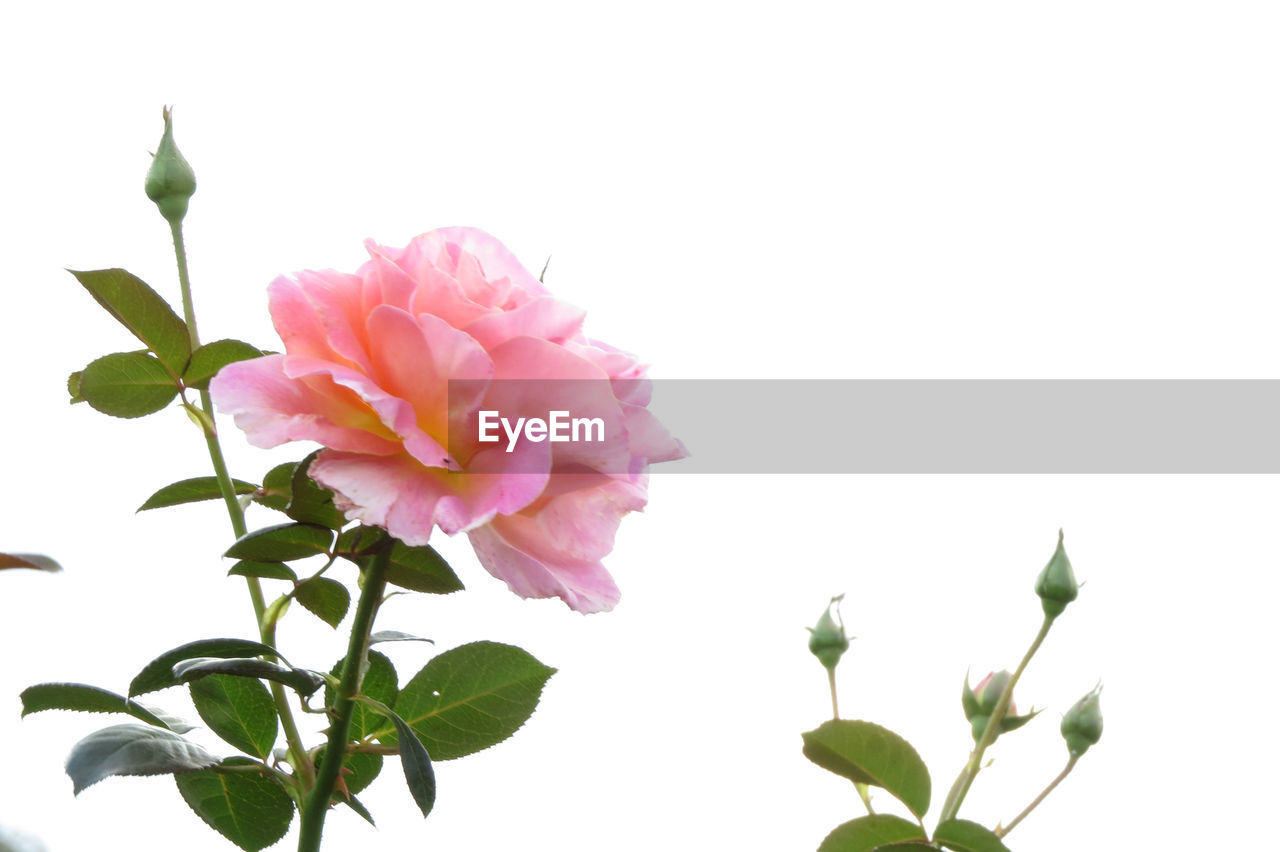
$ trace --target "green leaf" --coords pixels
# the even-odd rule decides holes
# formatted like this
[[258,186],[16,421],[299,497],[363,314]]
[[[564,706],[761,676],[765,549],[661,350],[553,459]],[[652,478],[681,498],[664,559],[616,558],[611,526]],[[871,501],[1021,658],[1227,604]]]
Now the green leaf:
[[368,822],[372,826],[376,827],[376,824],[371,814],[365,806],[353,795],[341,800],[356,813]]
[[319,485],[310,478],[308,471],[311,463],[320,451],[316,450],[296,466],[291,482],[291,495],[285,513],[296,521],[315,524],[335,530],[341,529],[346,523],[346,518],[333,504],[334,495],[332,491]]
[[821,767],[854,781],[881,787],[901,801],[919,818],[928,811],[931,793],[931,782],[926,766],[914,748],[897,734],[873,723],[853,720],[830,720],[815,730],[803,734],[805,756]]
[[267,689],[259,680],[215,674],[198,679],[188,684],[197,711],[213,732],[234,747],[264,760],[270,756],[278,733],[278,721],[273,699]]
[[90,363],[81,374],[79,389],[84,399],[97,411],[120,418],[136,418],[160,411],[168,405],[178,393],[178,387],[161,362],[151,355],[140,352],[126,352],[104,356]]
[[133,724],[123,724],[100,730],[82,739],[72,750],[66,764],[66,772],[72,780],[75,795],[106,777],[125,775],[152,775],[192,771],[210,766],[218,762],[214,756],[199,746],[170,731],[159,728]]
[[876,846],[873,852],[936,852],[936,847],[925,841],[904,841],[893,843]]
[[[390,659],[380,652],[370,651],[368,655],[368,665],[361,684],[360,694],[391,707],[396,703],[398,692],[398,676]],[[387,727],[388,721],[377,710],[357,701],[353,709],[349,733],[352,740],[363,739],[376,730]],[[326,685],[325,704],[329,707],[336,705],[337,693],[333,687]],[[344,660],[339,660],[330,671],[334,677],[341,678]]]
[[292,496],[292,478],[299,463],[293,462],[288,462],[275,466],[264,476],[262,488],[258,495],[254,498],[256,502],[269,508],[284,512],[287,508]]
[[927,840],[919,825],[897,816],[886,814],[875,814],[858,818],[840,825],[829,834],[820,846],[818,852],[870,852],[883,844],[912,840]]
[[951,819],[938,825],[934,833],[934,841],[941,844],[946,848],[963,852],[1010,852],[994,832],[977,823],[961,819]]
[[370,645],[388,642],[411,641],[418,641],[434,644],[434,640],[395,630],[383,630],[374,632],[370,636]]
[[75,683],[45,683],[28,687],[20,696],[23,706],[22,716],[53,709],[81,712],[102,713],[125,713],[154,726],[164,728],[180,734],[192,730],[192,726],[175,717],[158,712],[118,694],[93,686]]
[[70,404],[75,404],[85,402],[80,390],[80,383],[83,371],[74,371],[68,376],[67,383],[67,388]]
[[295,590],[295,597],[302,606],[335,629],[345,616],[350,604],[350,594],[343,584],[337,581],[322,577],[313,577],[298,584]]
[[190,360],[182,376],[185,385],[201,390],[207,389],[209,381],[225,366],[231,363],[260,357],[262,352],[248,343],[232,339],[223,339],[206,344],[191,353]]
[[275,649],[259,642],[240,639],[217,638],[195,641],[171,650],[149,663],[131,682],[129,692],[130,697],[177,685],[181,683],[173,674],[173,666],[181,661],[194,658],[244,658],[262,655],[283,658]]
[[372,554],[374,550],[388,535],[384,531],[376,527],[361,525],[344,530],[338,537],[335,547],[335,552],[364,568],[365,566],[361,559]]
[[234,565],[228,572],[228,576],[248,576],[271,579],[297,581],[297,575],[293,570],[283,563],[279,562],[258,562],[241,560]]
[[435,594],[446,594],[464,589],[462,583],[445,560],[429,545],[411,547],[396,540],[392,549],[387,577],[389,583],[414,591]]
[[436,793],[436,785],[430,756],[414,731],[399,715],[392,713],[391,720],[395,727],[404,774],[413,799],[420,809],[424,818],[429,815],[434,804]]
[[[436,656],[405,685],[396,701],[395,709],[415,731],[435,760],[449,760],[482,750],[510,737],[534,712],[544,685],[555,669],[545,666],[521,648],[493,642],[483,641],[461,646]],[[394,731],[385,727],[373,736],[385,737]]]
[[50,557],[41,554],[19,553],[12,554],[0,553],[0,570],[5,569],[19,568],[45,571],[50,572],[58,572],[62,570],[62,566]]
[[333,531],[316,525],[297,523],[289,523],[256,530],[241,537],[224,555],[231,558],[265,562],[285,562],[320,554],[327,553],[333,539]]
[[[214,768],[174,777],[184,800],[203,821],[245,852],[257,852],[278,842],[288,830],[294,811],[293,802],[280,785],[268,776],[241,772],[219,772]],[[229,767],[254,765],[251,761],[243,758],[230,758],[222,764]]]
[[[435,594],[446,594],[464,589],[463,585],[446,561],[429,545],[411,547],[397,540],[393,543],[387,577],[389,583],[414,591]],[[338,543],[338,553],[365,569],[372,556],[363,552],[365,544],[361,536],[371,534],[368,527],[358,527],[341,534]]]
[[321,676],[307,670],[285,666],[255,658],[222,658],[210,657],[183,660],[173,666],[173,676],[181,682],[189,682],[214,674],[230,675],[241,678],[266,679],[281,683],[293,689],[306,698],[326,683]]
[[173,375],[182,375],[191,354],[188,328],[158,293],[141,280],[121,268],[89,271],[68,270],[106,310],[148,347]]
[[[201,501],[223,499],[216,477],[197,477],[176,482],[161,488],[149,497],[136,511],[142,511]],[[235,494],[248,494],[255,493],[259,487],[251,483],[233,479],[232,483]]]

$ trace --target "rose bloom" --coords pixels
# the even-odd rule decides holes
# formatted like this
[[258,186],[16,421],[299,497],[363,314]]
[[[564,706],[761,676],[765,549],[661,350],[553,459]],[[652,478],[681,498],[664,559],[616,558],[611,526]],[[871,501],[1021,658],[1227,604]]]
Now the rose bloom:
[[[621,517],[646,505],[648,463],[683,457],[685,449],[649,414],[646,369],[632,356],[583,336],[583,312],[555,298],[498,240],[474,228],[446,228],[422,234],[401,250],[366,242],[371,258],[353,274],[311,270],[269,285],[270,311],[286,353],[227,365],[209,386],[219,410],[232,416],[254,446],[269,447],[296,440],[316,441],[326,447],[310,465],[310,477],[335,492],[335,502],[348,519],[379,526],[410,546],[426,544],[436,526],[450,535],[466,531],[483,566],[525,597],[559,597],[575,610],[588,612],[612,609],[620,593],[600,561],[610,552]],[[496,409],[514,425],[517,416],[546,416],[553,409],[602,420],[605,440],[593,443],[518,440],[510,453],[504,429],[495,443],[479,441],[479,411]]]

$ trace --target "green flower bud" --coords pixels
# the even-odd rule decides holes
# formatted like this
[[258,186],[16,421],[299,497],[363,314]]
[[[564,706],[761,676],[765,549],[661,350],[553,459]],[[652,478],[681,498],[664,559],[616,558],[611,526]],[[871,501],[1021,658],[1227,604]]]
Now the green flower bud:
[[1060,729],[1072,757],[1076,758],[1084,754],[1090,747],[1099,741],[1103,730],[1103,720],[1099,704],[1099,686],[1075,703],[1063,717]]
[[[975,743],[980,741],[1002,695],[1012,678],[1011,672],[1006,671],[988,674],[976,687],[970,688],[967,674],[962,695],[962,704],[966,718],[971,724],[972,733]],[[1036,710],[1022,716],[1016,715],[1016,705],[1011,699],[1000,725],[997,736],[1021,727],[1042,711]]]
[[1053,555],[1037,578],[1035,590],[1041,599],[1045,615],[1050,618],[1055,618],[1062,613],[1070,602],[1076,599],[1079,587],[1074,575],[1070,561],[1065,552],[1063,544],[1063,534],[1060,529],[1057,547]]
[[172,112],[167,106],[163,111],[164,123],[164,132],[146,177],[145,190],[147,195],[158,207],[163,217],[172,224],[180,223],[186,214],[190,197],[194,194],[196,187],[194,171],[177,148],[172,136]]
[[829,671],[834,671],[840,659],[850,646],[850,639],[845,634],[842,619],[839,624],[831,613],[834,607],[838,616],[838,605],[844,595],[833,597],[814,628],[808,628],[811,634],[809,641],[809,649]]

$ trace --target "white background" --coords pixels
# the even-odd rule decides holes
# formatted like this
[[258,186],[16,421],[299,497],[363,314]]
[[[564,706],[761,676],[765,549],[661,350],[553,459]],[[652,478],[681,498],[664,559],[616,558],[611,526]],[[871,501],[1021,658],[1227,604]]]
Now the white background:
[[[365,236],[396,246],[430,227],[482,226],[507,244],[562,297],[588,309],[588,333],[639,354],[661,378],[1276,378],[1277,234],[1280,224],[1277,14],[1271,3],[1077,3],[503,4],[216,4],[24,4],[0,33],[3,429],[0,549],[49,551],[67,566],[63,574],[0,574],[0,824],[41,836],[50,849],[227,850],[187,809],[168,778],[111,779],[74,798],[60,764],[75,740],[113,719],[48,712],[19,721],[19,690],[44,680],[87,681],[119,690],[157,652],[201,636],[253,634],[247,594],[219,557],[230,533],[217,504],[133,515],[159,485],[207,472],[200,437],[177,409],[129,423],[65,404],[64,377],[96,356],[136,346],[62,269],[125,266],[178,300],[166,226],[141,191],[163,104],[176,104],[176,137],[200,179],[186,226],[202,335],[276,344],[264,306],[267,281],[297,268],[356,268]],[[828,830],[860,812],[851,787],[802,758],[799,737],[829,711],[823,672],[806,652],[804,630],[838,591],[855,644],[840,672],[845,711],[903,732],[926,758],[939,804],[970,745],[958,698],[966,669],[1012,668],[1039,624],[1032,584],[1061,527],[1083,588],[1023,680],[1017,702],[1049,707],[1037,722],[997,744],[963,814],[990,824],[1011,818],[1065,761],[1058,715],[1101,678],[1107,734],[1057,793],[1008,839],[1013,850],[1225,848],[1252,840],[1276,799],[1276,479],[1262,476],[672,477],[655,476],[648,511],[625,521],[609,565],[624,593],[616,612],[583,618],[554,601],[522,602],[481,570],[464,541],[441,541],[469,591],[389,603],[380,626],[431,635],[445,648],[483,637],[518,643],[558,669],[532,722],[501,747],[438,767],[438,810],[423,823],[391,763],[364,799],[380,820],[378,833],[343,809],[330,816],[327,849],[814,849]],[[285,621],[280,641],[293,660],[328,669],[344,637],[300,611]],[[234,474],[249,479],[306,448],[256,452],[224,424]],[[759,453],[784,453],[792,441],[839,441],[840,423],[800,423]],[[431,653],[416,645],[391,650],[405,680]],[[153,698],[181,712],[177,690]]]

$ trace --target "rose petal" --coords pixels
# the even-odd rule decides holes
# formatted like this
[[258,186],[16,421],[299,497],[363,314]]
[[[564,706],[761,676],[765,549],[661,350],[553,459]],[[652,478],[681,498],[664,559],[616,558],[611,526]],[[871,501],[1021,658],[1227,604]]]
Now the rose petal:
[[251,445],[266,448],[297,440],[316,441],[332,448],[378,456],[402,452],[394,434],[384,428],[377,416],[353,394],[348,401],[337,395],[318,392],[311,386],[287,376],[284,369],[285,356],[273,355],[226,365],[211,382],[209,388],[219,410],[234,417],[236,425],[245,432]]
[[612,610],[621,596],[615,583],[600,563],[571,564],[566,562],[550,565],[518,550],[505,541],[494,523],[472,531],[468,535],[480,562],[492,575],[504,581],[513,592],[527,598],[559,597],[571,608],[579,612],[588,613]]
[[480,561],[491,574],[505,581],[514,592],[529,597],[559,597],[573,609],[586,613],[611,609],[619,599],[618,589],[600,560],[612,550],[614,538],[622,516],[645,506],[645,484],[609,481],[595,488],[578,490],[547,501],[537,509],[495,518],[491,523],[468,534]]

